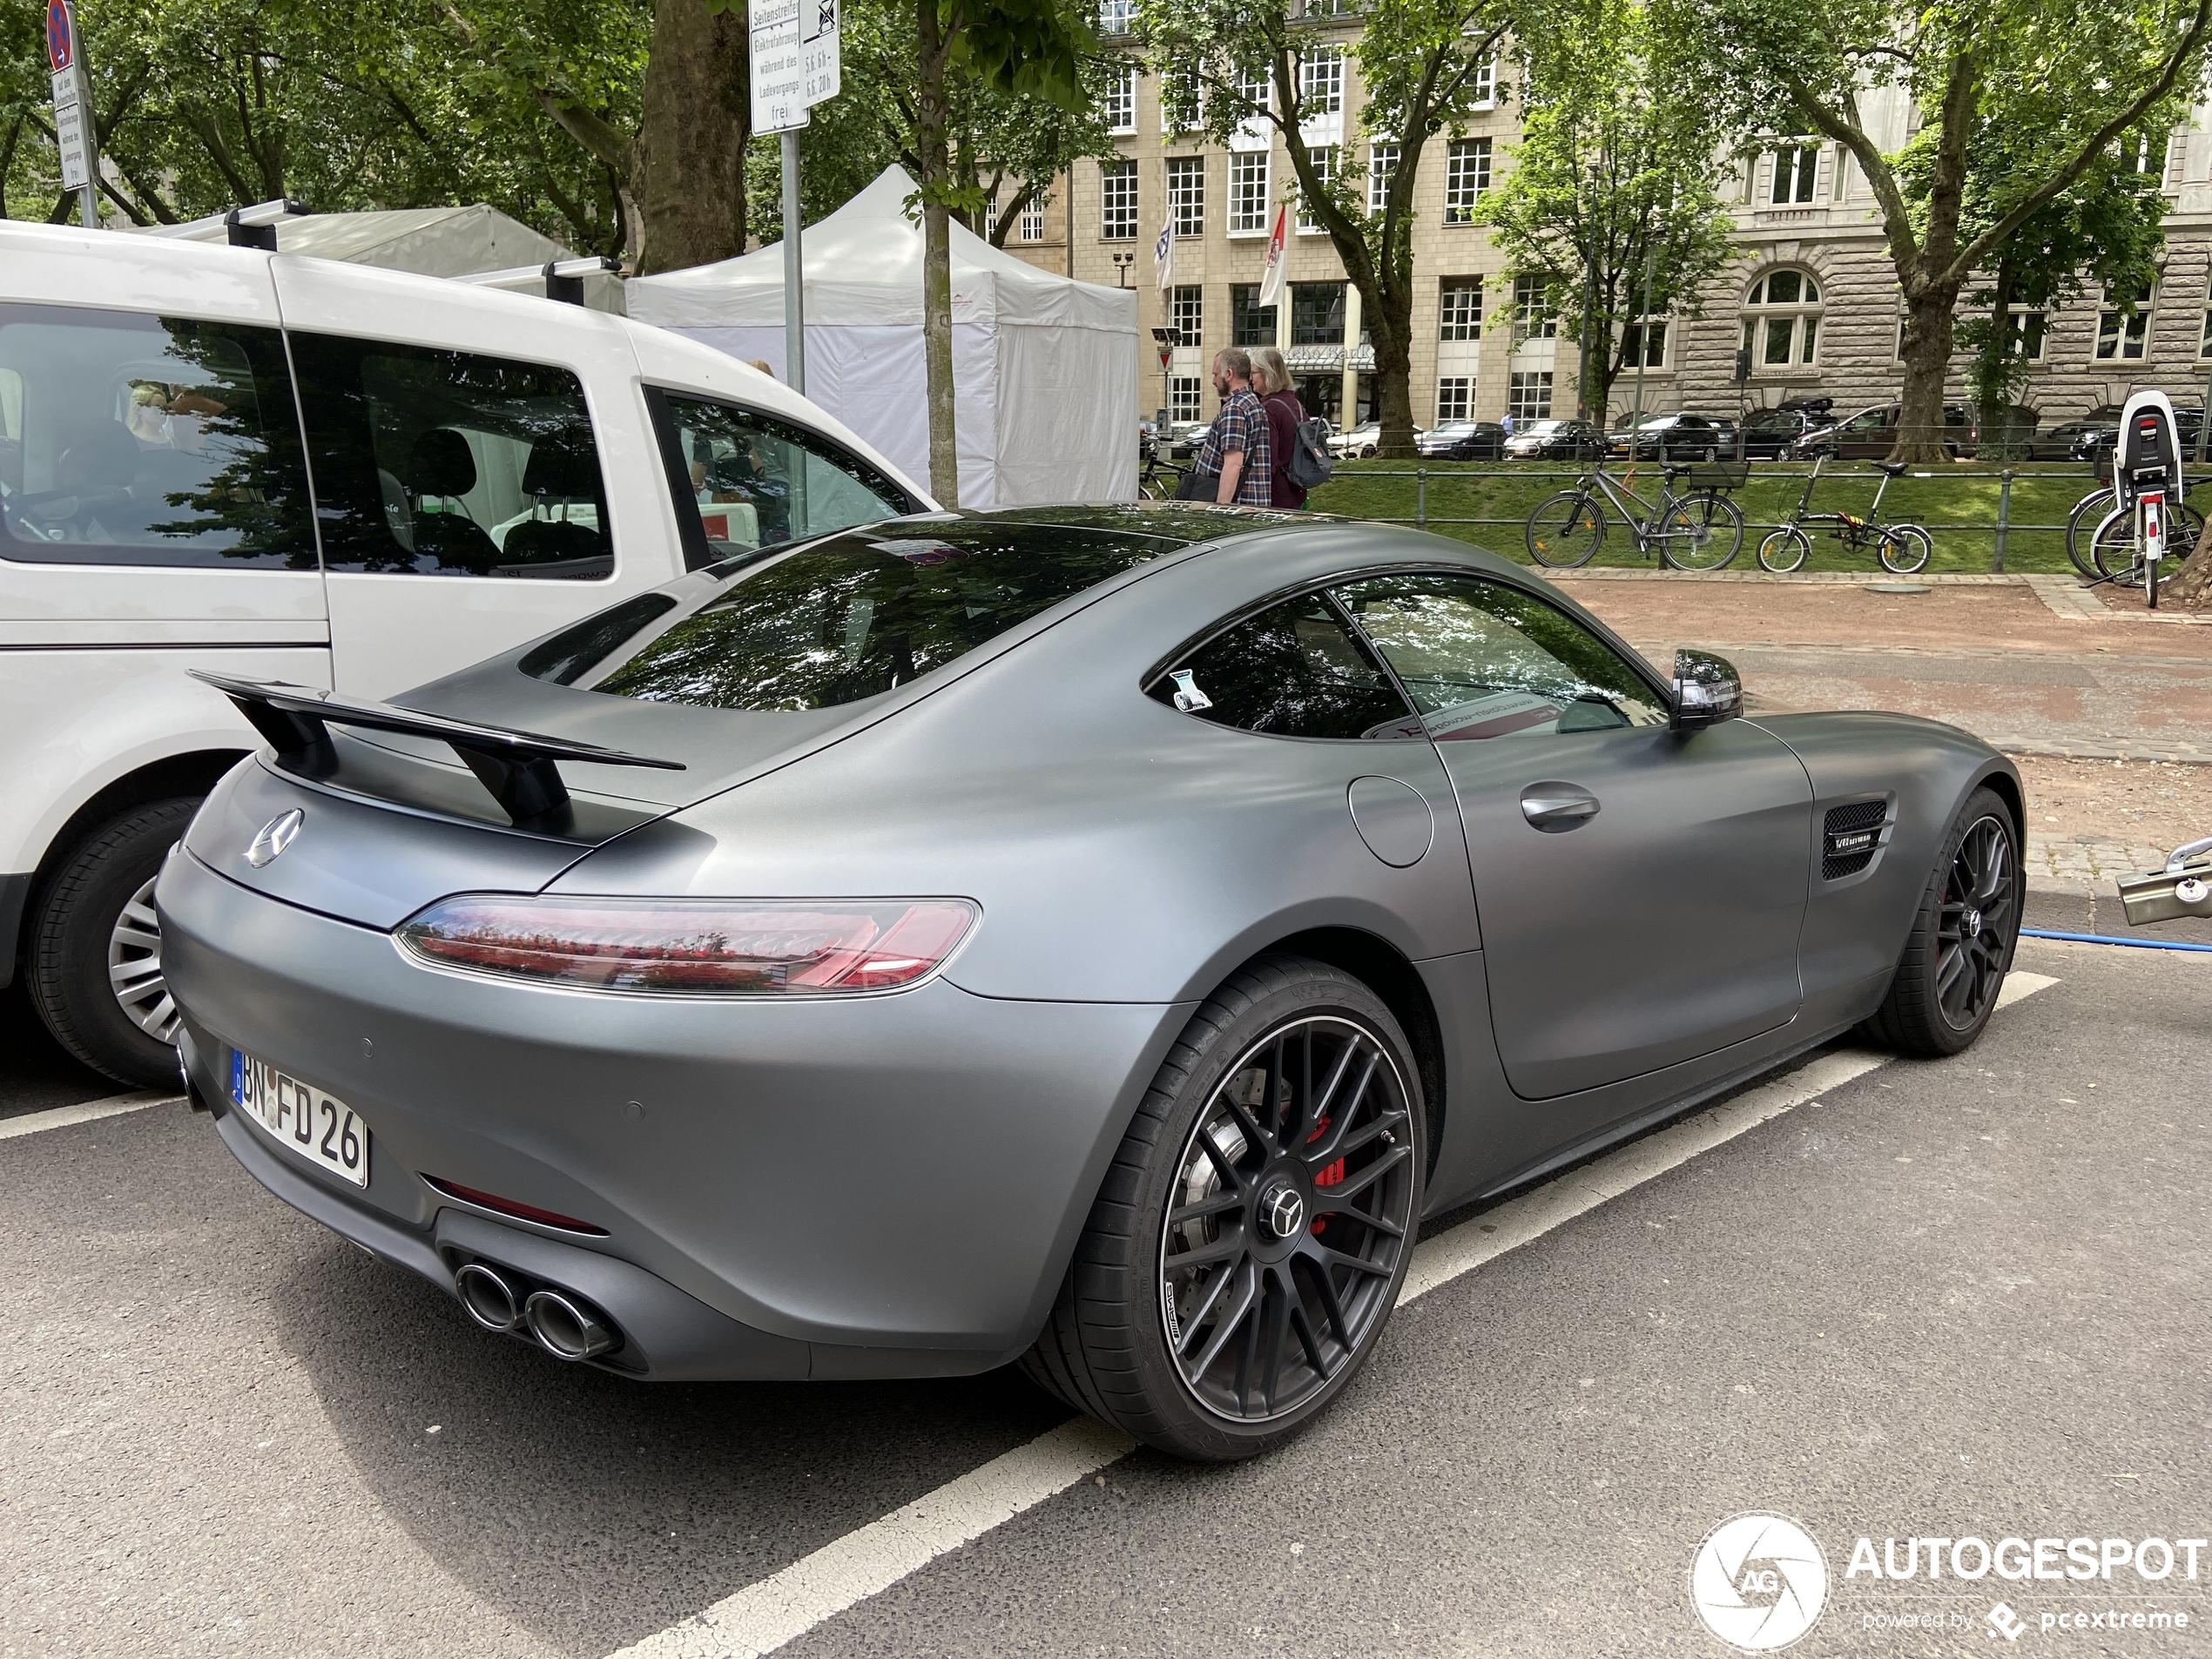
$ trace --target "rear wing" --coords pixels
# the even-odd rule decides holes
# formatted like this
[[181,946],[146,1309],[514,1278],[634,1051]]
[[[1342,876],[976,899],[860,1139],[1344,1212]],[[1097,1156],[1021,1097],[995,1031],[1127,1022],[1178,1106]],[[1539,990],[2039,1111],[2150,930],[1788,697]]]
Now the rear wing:
[[309,777],[327,777],[339,764],[327,729],[332,725],[433,739],[450,746],[516,826],[559,814],[571,799],[556,765],[563,761],[682,772],[684,764],[523,731],[484,725],[374,702],[351,702],[291,683],[234,678],[194,669],[188,672],[226,696],[274,750],[283,768]]

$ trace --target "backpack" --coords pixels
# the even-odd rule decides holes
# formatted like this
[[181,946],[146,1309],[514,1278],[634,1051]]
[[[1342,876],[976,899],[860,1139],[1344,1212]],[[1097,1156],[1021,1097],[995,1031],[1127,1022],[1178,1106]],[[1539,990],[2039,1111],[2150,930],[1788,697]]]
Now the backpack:
[[1333,463],[1327,448],[1328,426],[1325,420],[1316,415],[1296,424],[1294,445],[1284,468],[1285,475],[1300,489],[1309,490],[1330,480]]

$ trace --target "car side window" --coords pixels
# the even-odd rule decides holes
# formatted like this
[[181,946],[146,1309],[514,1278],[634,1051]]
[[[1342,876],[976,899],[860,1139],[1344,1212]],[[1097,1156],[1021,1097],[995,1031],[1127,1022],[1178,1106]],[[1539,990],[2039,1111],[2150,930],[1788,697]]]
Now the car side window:
[[1419,738],[1422,726],[1367,648],[1346,628],[1339,612],[1320,595],[1311,595],[1275,606],[1214,637],[1180,660],[1148,689],[1150,696],[1207,721],[1273,736],[1341,739]]
[[1450,741],[1532,737],[1615,728],[1665,725],[1669,715],[1650,683],[1601,638],[1561,610],[1517,589],[1477,577],[1445,574],[1418,574],[1370,579],[1340,589],[1339,597],[1406,688],[1435,740]]
[[312,570],[317,566],[305,471],[282,339],[276,328],[59,307],[0,304],[0,556],[31,563]]
[[331,571],[587,580],[611,577],[614,567],[600,462],[580,380],[568,369],[464,352],[295,332],[290,337],[309,448],[326,569]]
[[689,563],[695,568],[737,555],[907,514],[920,505],[879,470],[817,435],[752,410],[659,391],[653,398]]

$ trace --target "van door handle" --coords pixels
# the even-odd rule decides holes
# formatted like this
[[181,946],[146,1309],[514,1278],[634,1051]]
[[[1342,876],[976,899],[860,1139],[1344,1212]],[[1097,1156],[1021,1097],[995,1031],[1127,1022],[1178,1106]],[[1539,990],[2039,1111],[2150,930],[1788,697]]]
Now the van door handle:
[[1524,790],[1520,801],[1523,815],[1533,826],[1546,833],[1559,833],[1576,828],[1599,813],[1600,803],[1595,796],[1575,785],[1555,782],[1533,784]]

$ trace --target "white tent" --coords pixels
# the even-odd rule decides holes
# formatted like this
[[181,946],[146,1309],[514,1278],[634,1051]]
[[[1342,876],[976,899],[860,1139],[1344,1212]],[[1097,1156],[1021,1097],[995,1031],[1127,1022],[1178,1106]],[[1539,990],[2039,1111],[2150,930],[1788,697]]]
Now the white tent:
[[[486,204],[457,206],[307,214],[280,219],[273,224],[279,251],[449,278],[575,257],[564,246]],[[156,228],[146,233],[182,239],[223,242],[229,233],[223,215],[216,215],[182,225]]]
[[[1022,261],[954,224],[951,232],[952,302],[961,503],[974,509],[1056,502],[1131,500],[1136,496],[1137,409],[1136,293],[1058,277]],[[804,234],[806,394],[919,480],[929,476],[921,315],[923,232],[903,208],[917,186],[895,165]],[[631,318],[669,327],[742,359],[765,361],[780,378],[786,376],[782,250],[779,243],[719,263],[629,281],[626,303]]]

